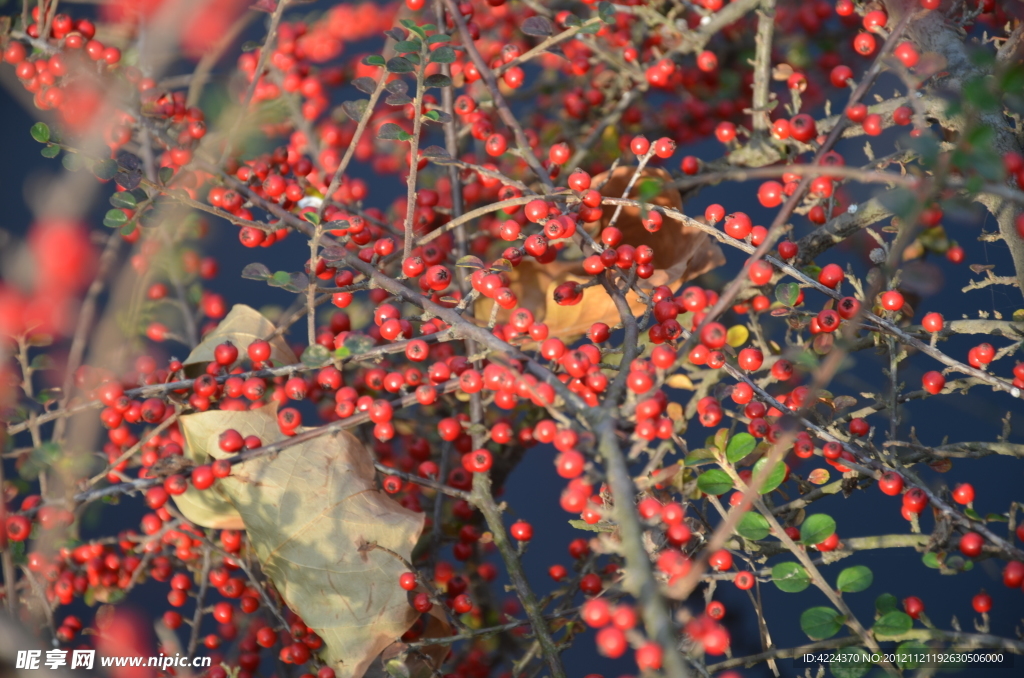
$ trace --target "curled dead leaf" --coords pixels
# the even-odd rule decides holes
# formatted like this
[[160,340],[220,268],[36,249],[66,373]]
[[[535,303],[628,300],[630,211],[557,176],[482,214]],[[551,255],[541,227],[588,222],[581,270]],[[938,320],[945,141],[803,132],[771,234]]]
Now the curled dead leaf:
[[[411,627],[419,615],[409,604],[406,592],[398,586],[399,576],[407,570],[403,561],[384,550],[368,548],[375,543],[409,560],[424,525],[424,515],[406,509],[376,488],[374,464],[370,453],[351,433],[343,431],[288,447],[275,456],[255,458],[235,466],[232,474],[215,484],[216,498],[200,507],[206,524],[219,519],[213,513],[226,502],[225,516],[239,516],[261,566],[289,607],[324,640],[323,657],[340,678],[361,678],[376,658]],[[183,416],[182,421],[190,457],[227,456],[216,443],[220,431],[230,428],[260,436],[265,445],[281,439],[273,406],[246,411],[212,411]]]
[[[219,344],[230,341],[237,347],[242,355],[250,343],[269,337],[276,329],[275,325],[258,311],[244,304],[236,304],[215,329],[205,336],[201,343],[195,347],[183,363],[186,366],[214,361],[214,351]],[[278,336],[271,340],[271,360],[280,365],[289,365],[299,361],[282,337]]]
[[[592,278],[583,271],[582,260],[577,251],[577,258],[540,264],[528,257],[508,274],[511,280],[509,286],[518,298],[519,306],[531,310],[536,320],[547,324],[551,335],[570,342],[585,334],[594,322],[603,322],[613,326],[621,321],[613,300],[600,284],[585,288],[581,302],[570,306],[561,306],[554,302],[553,290],[564,282],[587,283]],[[645,290],[664,285],[675,291],[684,283],[724,263],[725,257],[717,242],[701,230],[666,217],[660,230],[652,234],[642,224],[641,210],[636,207],[624,207],[615,225],[622,233],[622,242],[633,246],[648,245],[654,250],[654,273],[648,280],[638,280],[638,287]],[[650,204],[682,211],[682,200],[678,191],[670,186],[671,176],[661,168],[645,168],[628,195],[635,200],[643,193]],[[592,185],[601,187],[602,196],[621,198],[635,170],[631,167],[619,167],[612,174],[602,173],[592,177]],[[600,221],[586,224],[584,228],[595,238],[609,225],[616,208],[606,204]],[[477,318],[486,321],[490,317],[493,301],[482,298],[475,307]],[[646,307],[631,290],[625,296],[634,315],[641,315]],[[507,311],[498,311],[498,321],[505,321],[509,315]]]

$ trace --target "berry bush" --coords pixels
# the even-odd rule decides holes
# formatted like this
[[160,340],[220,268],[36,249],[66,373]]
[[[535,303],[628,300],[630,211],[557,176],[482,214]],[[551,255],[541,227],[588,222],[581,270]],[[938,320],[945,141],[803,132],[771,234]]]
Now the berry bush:
[[[26,0],[0,4],[0,83],[34,112],[35,124],[1,133],[37,141],[49,174],[24,182],[33,221],[0,234],[0,548],[2,629],[28,647],[211,659],[206,665],[110,670],[118,678],[287,678],[584,676],[583,665],[629,676],[933,675],[923,652],[992,657],[1024,653],[1019,616],[1024,585],[1020,491],[1024,321],[1024,5],[1006,0],[623,0],[405,0],[404,4],[293,0]],[[922,583],[901,591],[896,558]],[[535,544],[569,528],[572,536],[552,550]],[[936,612],[958,595],[960,617]]]

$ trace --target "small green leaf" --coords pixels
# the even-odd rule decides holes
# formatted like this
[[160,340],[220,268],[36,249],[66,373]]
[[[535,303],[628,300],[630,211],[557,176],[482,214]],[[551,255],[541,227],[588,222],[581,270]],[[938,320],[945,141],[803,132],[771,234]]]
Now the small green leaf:
[[261,47],[261,43],[257,41],[247,41],[242,44],[241,49],[244,52],[251,52],[256,50]]
[[437,121],[441,117],[439,111],[435,110],[431,110],[426,113],[422,116],[430,120]]
[[414,71],[414,65],[410,60],[404,57],[395,57],[387,61],[387,69],[390,73],[394,73],[398,74],[412,72]]
[[801,538],[801,542],[806,545],[815,545],[822,542],[836,532],[836,524],[834,519],[830,516],[826,514],[813,514],[806,518],[800,529]]
[[475,270],[486,268],[484,262],[478,257],[471,255],[466,255],[457,259],[456,266],[462,268],[467,268]]
[[72,153],[67,153],[62,158],[62,164],[67,171],[72,172],[78,172],[84,165],[82,159],[78,154]]
[[175,170],[171,167],[164,167],[159,170],[158,175],[159,180],[161,184],[165,186],[169,184],[175,175]]
[[889,637],[902,635],[910,630],[913,625],[913,619],[906,613],[896,610],[885,613],[875,624],[872,630],[877,637]]
[[112,209],[106,212],[103,222],[104,226],[111,228],[118,228],[125,224],[128,220],[128,218],[121,209]]
[[639,201],[647,203],[652,202],[662,191],[662,183],[655,179],[644,179],[639,182],[637,188],[637,194]]
[[412,139],[412,135],[395,123],[386,123],[378,130],[378,139],[387,140],[392,140],[407,141]]
[[941,565],[939,560],[937,554],[933,552],[928,552],[922,557],[922,561],[923,565],[932,569],[939,569]]
[[801,628],[807,636],[813,640],[822,640],[832,637],[841,629],[845,619],[835,610],[829,607],[820,606],[807,609],[801,614],[800,621]]
[[860,678],[866,674],[871,668],[870,654],[863,649],[858,647],[852,647],[841,650],[839,657],[842,661],[834,661],[829,664],[829,672],[836,678]]
[[570,14],[565,15],[562,21],[563,25],[567,28],[571,28],[581,26],[582,22],[580,18],[573,14],[569,13]]
[[257,262],[246,264],[240,276],[245,279],[264,281],[271,277],[272,275],[268,267],[261,263]]
[[36,122],[30,129],[30,134],[34,140],[40,143],[47,143],[50,139],[50,130],[47,124],[43,122]]
[[[897,658],[896,665],[903,670],[913,670],[920,668],[921,664],[915,655],[923,654],[929,651],[927,647],[923,642],[917,640],[911,640],[900,643],[896,648]],[[900,659],[906,659],[910,661],[900,661]]]
[[105,181],[112,179],[118,172],[117,161],[109,158],[98,162],[92,166],[92,173],[98,178]]
[[428,45],[430,45],[447,42],[451,41],[451,36],[444,34],[437,34],[430,36],[427,40]]
[[603,1],[598,4],[598,15],[603,22],[607,24],[614,24],[616,20],[615,17],[615,9],[611,2]]
[[710,469],[703,472],[698,478],[697,484],[699,489],[706,494],[718,496],[727,492],[733,488],[733,483],[731,478],[724,470],[718,469]]
[[121,227],[120,232],[121,235],[127,237],[132,235],[136,229],[138,225],[136,221],[132,221],[127,223]]
[[777,300],[783,305],[787,307],[793,307],[796,303],[800,293],[800,289],[798,284],[794,282],[778,284],[775,289],[775,295]]
[[451,78],[442,74],[434,74],[424,79],[424,86],[427,88],[440,88],[449,87],[453,84]]
[[448,64],[453,63],[456,59],[456,55],[454,50],[451,46],[443,45],[430,53],[430,62],[435,63]]
[[320,216],[314,211],[308,211],[302,213],[303,218],[310,223],[315,225],[319,225],[321,221]]
[[358,99],[360,100],[342,102],[341,107],[342,111],[352,120],[356,122],[362,119],[369,104],[369,101],[364,99]]
[[[764,482],[759,491],[760,494],[766,494],[776,489],[782,483],[785,478],[786,472],[786,465],[780,460],[775,463]],[[755,476],[759,474],[761,470],[769,461],[767,457],[759,460],[753,467],[753,475]]]
[[810,584],[810,578],[803,566],[795,562],[785,562],[775,565],[772,569],[772,579],[776,586],[782,591],[790,593],[798,593],[806,589]]
[[395,51],[401,54],[413,52],[419,52],[422,47],[422,42],[419,40],[404,40],[395,44]]
[[743,516],[738,523],[735,530],[739,535],[751,540],[760,540],[765,538],[770,532],[770,527],[768,521],[760,514],[753,511],[748,511]]
[[419,26],[412,21],[408,19],[401,19],[400,22],[404,27],[414,32],[420,36],[420,37],[425,38],[426,36],[425,32],[422,27]]
[[889,593],[883,593],[875,600],[875,607],[878,614],[883,615],[889,612],[897,609],[898,601],[896,597]]
[[550,20],[545,17],[537,15],[526,19],[519,28],[526,35],[537,37],[546,37],[554,34],[554,27]]
[[861,565],[849,567],[841,571],[837,579],[836,587],[839,591],[846,592],[860,592],[870,587],[873,581],[873,573],[868,567]]
[[330,354],[327,348],[318,344],[314,344],[307,347],[303,352],[301,358],[301,362],[308,367],[321,367],[330,362]]
[[30,363],[30,367],[34,370],[48,370],[56,368],[53,360],[49,355],[43,354],[39,354],[34,357]]
[[378,55],[369,55],[362,60],[363,65],[376,66],[386,66],[386,61],[382,56]]
[[43,148],[40,152],[43,157],[50,159],[54,158],[59,155],[61,149],[59,145],[51,144]]
[[728,461],[735,464],[753,452],[756,447],[757,443],[756,439],[750,434],[746,432],[740,432],[733,436],[729,441],[726,450],[726,456]]
[[125,192],[117,192],[112,195],[109,200],[110,204],[117,208],[134,209],[138,206],[134,195],[130,192]]

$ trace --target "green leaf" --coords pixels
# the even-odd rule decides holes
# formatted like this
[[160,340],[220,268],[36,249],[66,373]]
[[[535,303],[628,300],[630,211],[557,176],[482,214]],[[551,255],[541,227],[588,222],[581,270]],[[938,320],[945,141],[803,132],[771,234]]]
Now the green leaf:
[[841,571],[837,579],[836,587],[839,591],[846,592],[859,592],[865,590],[870,587],[873,581],[873,573],[868,567],[861,565],[849,567]]
[[120,232],[121,235],[126,237],[132,235],[136,229],[138,225],[136,221],[131,221],[121,227]]
[[897,646],[896,653],[899,655],[911,655],[908,657],[902,657],[902,659],[908,659],[911,661],[896,661],[896,665],[903,670],[913,670],[920,668],[921,664],[913,655],[922,654],[928,652],[927,646],[922,642],[918,640],[909,640],[901,643]]
[[536,37],[546,37],[554,34],[554,27],[550,20],[540,15],[527,18],[521,25],[520,29],[524,34]]
[[98,178],[105,181],[112,179],[118,172],[117,161],[109,158],[98,162],[92,166],[92,173]]
[[72,172],[78,172],[84,165],[81,156],[75,153],[67,153],[62,158],[62,164],[67,171]]
[[430,53],[429,61],[432,63],[448,64],[453,63],[456,59],[456,55],[454,50],[451,46],[443,45]]
[[822,606],[807,609],[801,614],[800,621],[801,628],[807,636],[813,640],[822,640],[832,637],[841,629],[845,619],[834,609]]
[[844,657],[843,661],[834,661],[829,664],[829,672],[836,678],[861,678],[871,669],[872,665],[869,654],[863,649],[858,647],[840,649],[841,656]]
[[790,593],[798,593],[806,589],[810,584],[810,578],[804,567],[798,563],[794,562],[784,562],[776,565],[772,568],[772,579],[776,586],[782,591]]
[[442,74],[435,74],[427,77],[424,81],[424,86],[427,88],[440,88],[449,87],[453,84],[451,78]]
[[47,124],[43,122],[36,122],[30,129],[30,134],[34,140],[40,143],[47,143],[50,139],[50,130]]
[[305,365],[311,367],[321,367],[330,362],[331,357],[327,348],[318,344],[314,344],[307,347],[303,352],[301,358],[301,362]]
[[412,139],[412,135],[395,123],[386,123],[380,127],[378,134],[378,139],[387,140],[392,140],[407,141]]
[[245,279],[264,281],[273,276],[268,267],[261,263],[257,262],[246,264],[240,276]]
[[109,199],[110,204],[117,208],[134,209],[138,206],[134,195],[130,192],[115,192]]
[[934,569],[940,569],[940,563],[937,554],[933,552],[928,552],[922,557],[922,561],[923,565],[929,568]]
[[639,201],[648,203],[653,201],[662,191],[662,183],[655,179],[644,179],[639,182],[637,188],[637,194]]
[[884,207],[893,213],[905,219],[916,209],[917,199],[916,195],[908,189],[902,188],[897,188],[881,194],[877,196],[879,203]]
[[756,447],[757,443],[756,439],[750,434],[746,432],[740,432],[733,436],[729,441],[726,450],[726,456],[728,461],[735,464],[753,452]]
[[422,47],[422,41],[413,39],[415,40],[406,40],[396,43],[395,47],[395,51],[401,54],[413,52],[411,53],[419,52]]
[[800,529],[801,538],[801,542],[806,545],[815,545],[820,543],[836,532],[836,524],[834,519],[830,516],[826,514],[813,514],[806,518]]
[[307,211],[302,213],[303,218],[310,223],[318,226],[321,222],[320,216],[314,211]]
[[413,63],[408,59],[404,57],[395,57],[387,61],[387,70],[391,73],[398,73],[396,74],[412,72],[415,70]]
[[699,489],[706,494],[711,495],[721,495],[733,488],[733,483],[731,478],[724,470],[718,469],[709,469],[701,474],[698,478],[697,484]]
[[898,601],[896,597],[889,593],[883,593],[875,600],[875,607],[878,614],[883,615],[889,612],[897,609]]
[[569,13],[562,20],[563,25],[567,28],[577,27],[583,24],[580,18],[573,14]]
[[62,452],[60,446],[52,442],[46,442],[34,449],[26,456],[18,469],[19,474],[21,478],[28,481],[32,481],[39,477],[42,472],[52,466],[60,459]]
[[598,4],[598,15],[603,22],[607,24],[615,24],[615,10],[613,4],[604,0]]
[[244,52],[251,52],[256,50],[261,47],[261,43],[257,41],[247,41],[242,44],[241,49]]
[[358,99],[360,100],[342,102],[341,107],[342,111],[352,120],[356,122],[362,119],[369,104],[369,101],[364,99]]
[[440,115],[439,111],[435,110],[431,110],[426,113],[422,116],[430,120],[435,121],[439,120],[441,116]]
[[111,228],[117,228],[123,226],[128,220],[128,218],[121,209],[112,209],[106,212],[103,222],[104,226]]
[[420,36],[420,37],[425,38],[426,34],[423,28],[419,26],[412,21],[408,19],[401,19],[400,22],[404,27],[414,32]]
[[376,66],[386,66],[386,61],[382,56],[378,55],[369,55],[362,60],[363,65]]
[[760,514],[753,511],[748,511],[743,516],[738,523],[735,530],[739,535],[751,540],[760,540],[765,538],[770,532],[770,527],[768,521]]
[[430,45],[447,42],[451,41],[451,36],[444,34],[437,34],[430,36],[427,40],[427,44]]
[[159,170],[158,175],[159,180],[161,184],[165,186],[168,185],[175,175],[174,169],[170,167],[164,167]]
[[309,280],[305,273],[290,273],[286,271],[277,271],[265,280],[271,286],[281,288],[291,292],[298,292],[305,291],[309,284]]
[[40,153],[44,157],[50,159],[54,158],[59,155],[61,149],[59,145],[50,144],[43,148]]
[[885,613],[875,624],[872,630],[877,637],[889,637],[902,635],[910,630],[913,625],[913,619],[906,613],[896,610]]
[[[758,492],[763,495],[768,493],[779,487],[785,478],[786,472],[786,465],[779,459],[768,474],[764,483]],[[756,476],[769,461],[767,457],[759,460],[753,467],[753,475]]]
[[787,307],[793,307],[799,297],[800,291],[799,285],[794,282],[778,284],[775,289],[775,294],[777,301]]
[[56,365],[51,357],[45,354],[39,354],[34,357],[30,363],[31,370],[47,370],[54,369]]

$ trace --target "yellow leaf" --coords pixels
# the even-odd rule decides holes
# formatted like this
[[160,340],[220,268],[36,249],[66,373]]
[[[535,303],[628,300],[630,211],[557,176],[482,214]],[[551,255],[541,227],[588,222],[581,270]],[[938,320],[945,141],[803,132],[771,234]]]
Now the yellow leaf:
[[694,390],[695,388],[691,380],[687,375],[681,373],[677,373],[669,376],[666,380],[667,385],[672,388],[684,390]]
[[826,469],[822,468],[817,468],[810,473],[808,477],[809,482],[816,485],[823,485],[829,481],[830,475]]
[[681,404],[674,402],[670,402],[667,407],[666,410],[668,418],[673,421],[678,421],[682,419],[684,415],[684,412]]
[[728,329],[727,334],[727,342],[729,346],[736,347],[742,346],[749,338],[749,332],[745,325],[736,325]]

